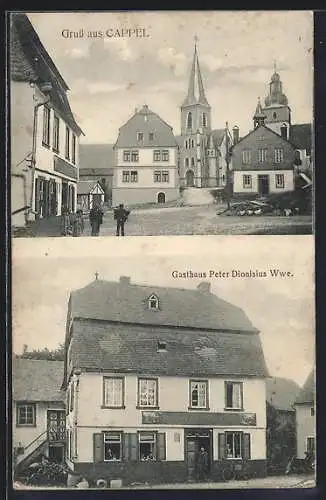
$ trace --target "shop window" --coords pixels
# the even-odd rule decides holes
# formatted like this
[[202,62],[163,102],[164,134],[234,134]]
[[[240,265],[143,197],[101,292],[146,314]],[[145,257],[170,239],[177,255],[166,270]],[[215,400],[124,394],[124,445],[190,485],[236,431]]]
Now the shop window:
[[149,432],[139,432],[139,461],[156,461],[156,433],[152,432],[148,433]]
[[122,445],[121,432],[104,432],[104,461],[120,461],[122,456]]

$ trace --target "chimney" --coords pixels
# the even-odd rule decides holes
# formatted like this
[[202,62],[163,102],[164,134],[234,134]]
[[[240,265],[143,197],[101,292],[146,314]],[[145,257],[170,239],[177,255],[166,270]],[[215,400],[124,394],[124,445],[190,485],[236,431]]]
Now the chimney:
[[120,284],[123,285],[130,285],[130,277],[122,276],[121,275],[119,282],[120,280]]
[[201,293],[208,294],[210,293],[211,284],[208,282],[202,282],[197,286],[197,290],[201,292]]
[[238,143],[239,141],[239,128],[238,126],[234,126],[232,130],[233,130],[233,143],[234,145]]

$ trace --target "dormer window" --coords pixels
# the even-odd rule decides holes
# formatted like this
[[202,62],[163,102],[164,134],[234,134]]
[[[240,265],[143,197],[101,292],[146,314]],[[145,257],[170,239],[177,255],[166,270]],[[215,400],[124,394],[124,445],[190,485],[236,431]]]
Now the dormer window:
[[158,297],[154,294],[148,298],[148,309],[151,310],[158,310],[159,308],[159,301]]
[[159,340],[157,344],[157,351],[160,352],[165,352],[166,350],[166,342],[162,341]]

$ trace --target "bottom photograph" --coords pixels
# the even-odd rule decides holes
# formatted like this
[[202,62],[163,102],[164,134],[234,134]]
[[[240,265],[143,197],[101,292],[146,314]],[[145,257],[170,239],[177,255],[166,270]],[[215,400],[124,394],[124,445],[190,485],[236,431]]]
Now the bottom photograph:
[[123,256],[106,242],[92,246],[82,255],[48,243],[26,252],[23,240],[15,244],[13,264],[13,325],[12,396],[13,486],[17,489],[56,488],[141,488],[290,488],[315,486],[315,405],[314,304],[311,252],[308,246],[301,244],[300,256],[287,251],[280,257],[271,241],[255,253],[253,245],[221,243],[207,246],[204,254],[161,253],[157,250],[141,256],[141,251]]

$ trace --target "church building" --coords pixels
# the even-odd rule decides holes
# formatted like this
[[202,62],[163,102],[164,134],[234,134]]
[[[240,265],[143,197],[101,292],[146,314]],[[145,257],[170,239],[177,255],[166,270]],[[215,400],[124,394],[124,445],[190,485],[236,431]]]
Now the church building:
[[199,62],[197,50],[197,46],[195,44],[194,54],[191,69],[187,95],[181,106],[181,135],[177,137],[179,145],[179,161],[180,185],[187,187],[224,187],[226,184],[226,150],[232,143],[232,138],[227,127],[224,129],[212,130],[211,119],[211,108],[206,97]]

